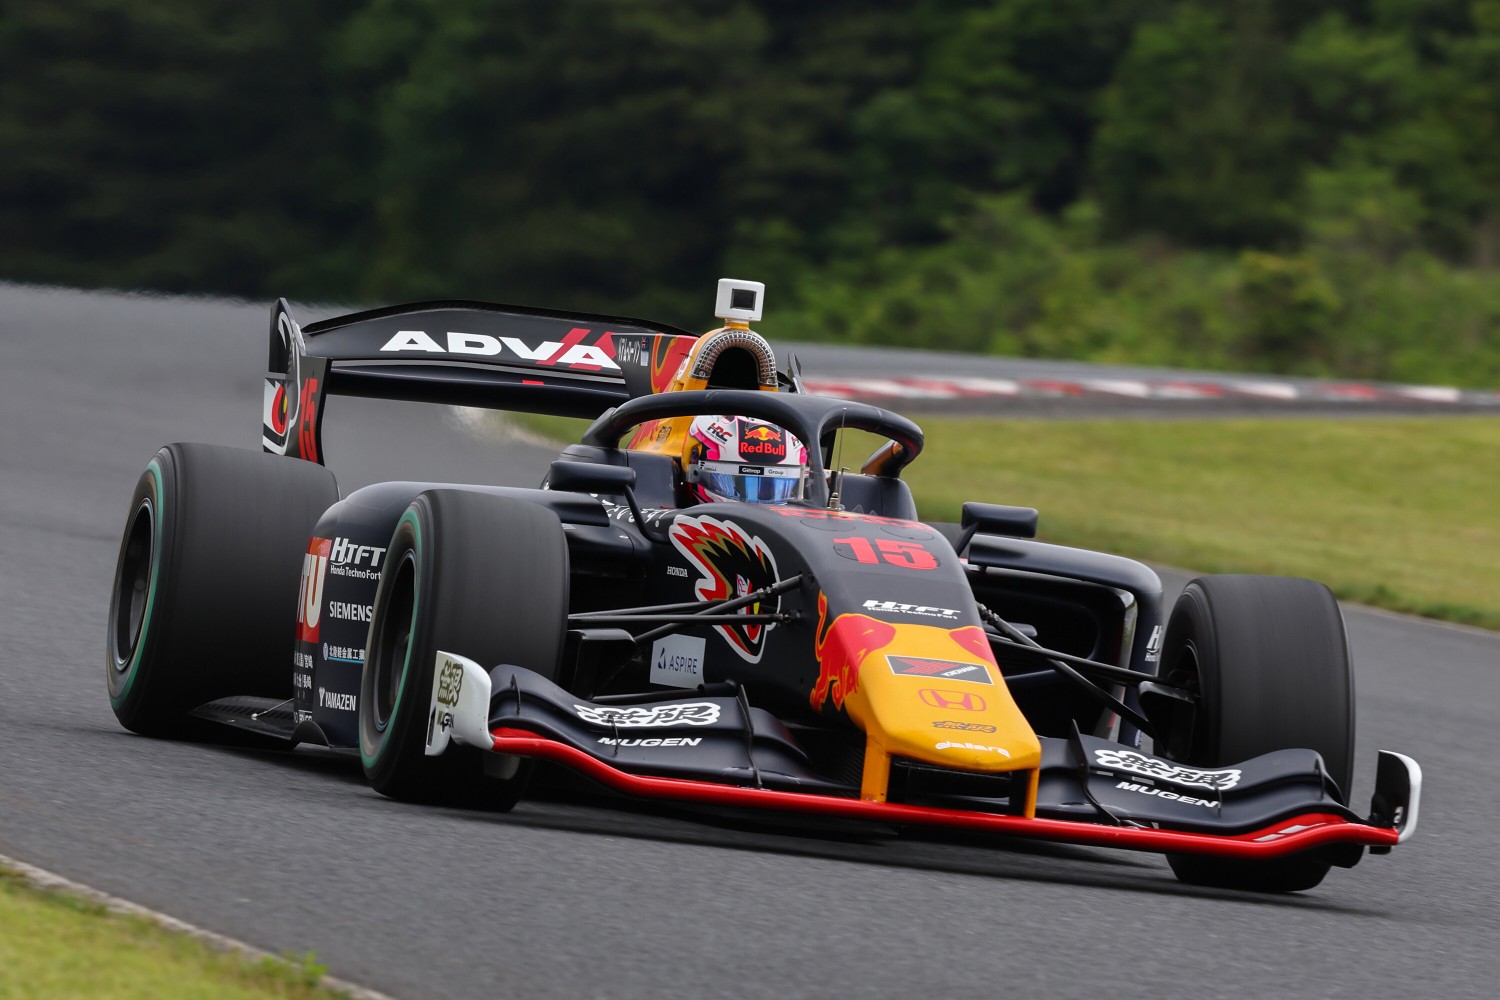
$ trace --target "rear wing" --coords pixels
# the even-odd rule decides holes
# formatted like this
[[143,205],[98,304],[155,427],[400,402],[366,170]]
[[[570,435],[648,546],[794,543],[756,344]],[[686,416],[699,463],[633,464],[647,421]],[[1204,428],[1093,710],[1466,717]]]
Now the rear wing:
[[623,401],[658,390],[698,339],[697,334],[645,320],[466,301],[435,301],[370,310],[299,326],[282,298],[272,307],[263,409],[263,447],[266,451],[323,463],[321,431],[325,397],[329,394],[407,400],[592,418]]

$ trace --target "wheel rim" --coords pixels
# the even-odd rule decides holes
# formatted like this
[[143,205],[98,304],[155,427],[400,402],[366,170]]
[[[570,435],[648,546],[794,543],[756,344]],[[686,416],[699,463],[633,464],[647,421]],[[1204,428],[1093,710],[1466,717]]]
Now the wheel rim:
[[374,647],[369,653],[373,670],[373,717],[377,731],[383,731],[392,719],[399,701],[401,688],[409,658],[412,632],[415,625],[416,567],[415,553],[407,551],[393,570],[387,601],[379,616],[380,622]]
[[1181,687],[1197,697],[1198,703],[1193,724],[1189,728],[1175,727],[1166,742],[1155,748],[1158,755],[1174,760],[1191,761],[1196,759],[1196,752],[1202,725],[1201,719],[1196,717],[1202,710],[1202,695],[1201,674],[1196,644],[1190,640],[1185,642],[1169,664],[1163,664],[1162,677],[1167,682]]
[[141,639],[151,592],[150,586],[155,562],[155,517],[151,498],[142,499],[131,520],[123,549],[120,570],[116,580],[115,617],[111,630],[113,663],[117,672],[124,673],[130,668]]
[[1188,642],[1184,646],[1179,656],[1175,658],[1169,669],[1164,674],[1164,679],[1173,684],[1186,687],[1195,692],[1201,691],[1199,660],[1195,643]]

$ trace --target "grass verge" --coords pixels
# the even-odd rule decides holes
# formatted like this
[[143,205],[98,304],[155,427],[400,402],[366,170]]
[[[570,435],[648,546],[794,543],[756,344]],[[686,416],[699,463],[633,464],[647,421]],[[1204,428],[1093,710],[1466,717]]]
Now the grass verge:
[[930,446],[908,476],[926,517],[955,520],[965,498],[1038,507],[1045,539],[1208,572],[1246,572],[1310,577],[1328,584],[1344,600],[1500,630],[1500,577],[1494,566],[1500,542],[1500,420],[1478,417],[1163,421],[927,421]]
[[99,1000],[261,1000],[334,1000],[348,995],[320,985],[324,971],[312,955],[253,960],[166,929],[143,917],[112,913],[102,905],[65,892],[33,888],[19,872],[0,866],[0,995],[10,1000],[69,1000],[83,996]]
[[[1344,419],[1118,420],[922,419],[928,447],[906,475],[925,518],[957,521],[961,502],[974,499],[1039,508],[1041,537],[1048,541],[1103,550],[1210,573],[1237,572],[1302,576],[1326,582],[1344,600],[1500,630],[1500,420],[1488,417],[1365,417]],[[585,422],[527,416],[527,427],[561,440],[575,440]]]

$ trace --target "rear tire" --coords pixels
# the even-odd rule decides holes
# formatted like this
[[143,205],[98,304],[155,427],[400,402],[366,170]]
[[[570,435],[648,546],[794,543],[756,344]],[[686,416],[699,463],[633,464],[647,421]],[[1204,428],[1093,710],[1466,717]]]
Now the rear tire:
[[[1337,785],[1339,801],[1347,803],[1352,778],[1355,726],[1353,681],[1344,622],[1334,595],[1322,584],[1295,578],[1251,576],[1214,576],[1192,580],[1175,605],[1167,628],[1160,673],[1166,677],[1195,683],[1201,699],[1192,733],[1171,733],[1158,753],[1197,766],[1225,766],[1285,748],[1310,748],[1321,754],[1328,774]],[[1180,881],[1205,886],[1273,892],[1299,891],[1319,885],[1331,866],[1326,853],[1317,851],[1269,861],[1244,862],[1193,855],[1168,855],[1169,864]]]
[[569,584],[568,553],[563,528],[551,510],[521,500],[462,490],[433,490],[423,493],[405,510],[394,532],[375,599],[359,702],[360,750],[366,776],[377,792],[401,800],[463,804],[503,810],[515,805],[532,771],[531,763],[466,747],[452,747],[438,757],[425,756],[427,713],[436,653],[441,650],[471,658],[487,669],[503,662],[527,668],[550,680],[557,678],[566,630]]
[[125,728],[144,735],[174,738],[228,737],[232,731],[187,715],[197,705],[231,695],[290,697],[295,614],[302,556],[318,517],[339,498],[336,482],[328,469],[303,461],[222,446],[178,443],[162,448],[144,470],[133,496],[117,562],[108,621],[106,671],[111,707]]

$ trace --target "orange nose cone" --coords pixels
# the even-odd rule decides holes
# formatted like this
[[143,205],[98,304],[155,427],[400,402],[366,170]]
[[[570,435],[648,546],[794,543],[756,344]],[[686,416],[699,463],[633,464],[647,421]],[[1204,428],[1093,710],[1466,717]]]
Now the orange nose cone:
[[996,665],[967,658],[957,650],[951,632],[934,626],[903,626],[881,654],[861,666],[861,684],[846,706],[850,715],[887,754],[962,770],[1001,772],[1039,767],[1041,749],[1038,738],[1010,695]]
[[974,626],[953,630],[927,625],[893,624],[859,614],[840,615],[825,629],[826,601],[820,598],[819,679],[810,696],[812,706],[821,709],[829,698],[889,754],[963,770],[998,772],[1038,767],[1041,744],[1007,690],[981,629]]
[[890,623],[861,614],[843,614],[828,623],[826,597],[820,594],[817,654],[821,673],[810,695],[810,704],[820,711],[830,700],[864,730],[873,751],[955,769],[994,773],[1039,768],[1041,748],[1038,738],[1008,692],[982,630],[976,626],[953,629],[924,625]]

